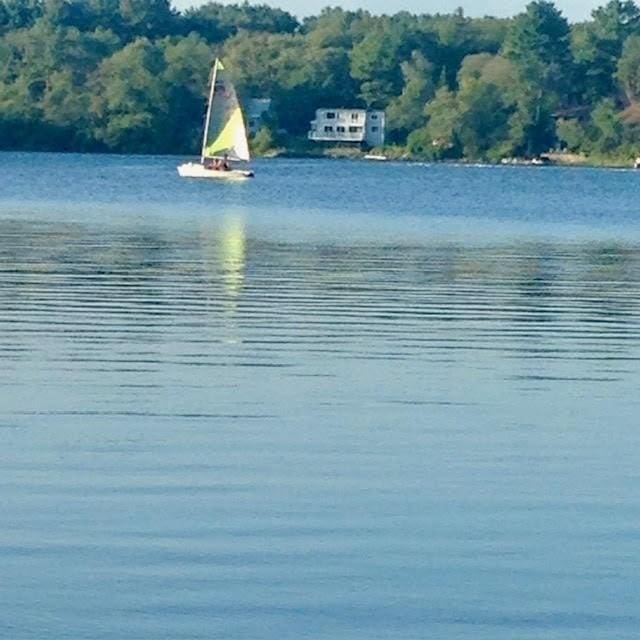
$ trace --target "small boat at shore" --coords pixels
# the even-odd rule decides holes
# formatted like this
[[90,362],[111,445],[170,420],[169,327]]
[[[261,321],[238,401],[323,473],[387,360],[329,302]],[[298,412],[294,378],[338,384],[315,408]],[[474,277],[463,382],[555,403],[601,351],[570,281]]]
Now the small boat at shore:
[[542,155],[531,158],[514,157],[504,158],[500,159],[500,164],[504,165],[519,166],[547,166],[552,164],[550,159],[547,155]]
[[200,161],[184,163],[177,167],[180,177],[241,181],[254,177],[254,173],[249,170],[232,169],[232,162],[250,162],[250,155],[243,113],[234,87],[228,74],[220,60],[216,59],[213,68],[203,138]]
[[387,161],[388,159],[389,158],[385,155],[381,154],[366,154],[364,157],[365,160],[380,161]]

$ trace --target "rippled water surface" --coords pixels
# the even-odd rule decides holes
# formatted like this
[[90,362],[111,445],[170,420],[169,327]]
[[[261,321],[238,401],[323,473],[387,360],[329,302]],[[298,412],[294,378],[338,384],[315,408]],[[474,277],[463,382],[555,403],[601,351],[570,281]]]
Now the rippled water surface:
[[4,154],[0,156],[0,507],[0,636],[4,638],[143,639],[462,639],[485,640],[638,638],[640,519],[640,324],[640,174],[620,171],[466,167],[302,161],[261,162],[253,183],[224,185],[180,180],[175,172],[176,159]]

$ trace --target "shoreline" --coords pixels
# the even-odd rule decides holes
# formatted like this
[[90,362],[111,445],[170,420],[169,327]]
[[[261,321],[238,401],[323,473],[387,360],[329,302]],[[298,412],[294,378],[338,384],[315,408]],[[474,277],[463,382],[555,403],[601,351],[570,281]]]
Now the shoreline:
[[282,149],[254,156],[261,159],[302,159],[335,160],[346,159],[373,162],[367,155],[373,155],[384,156],[384,160],[391,162],[416,163],[426,163],[436,165],[476,165],[500,167],[535,167],[539,168],[550,167],[601,168],[635,170],[633,159],[605,158],[566,153],[554,153],[542,154],[543,162],[536,162],[530,159],[519,158],[507,159],[497,162],[486,160],[463,158],[440,160],[434,160],[407,154],[385,154],[384,150],[375,150],[364,152],[346,149],[344,153],[341,148],[314,152],[300,152],[293,150]]
[[506,157],[496,161],[486,159],[456,158],[434,160],[423,156],[413,155],[401,146],[378,147],[365,150],[359,147],[335,146],[326,146],[314,147],[294,138],[285,142],[282,146],[275,146],[255,154],[255,158],[316,159],[342,159],[378,161],[382,160],[398,162],[426,162],[430,164],[447,164],[501,166],[543,166],[634,169],[634,158],[618,156],[588,155],[565,151],[549,151],[534,158],[514,157]]
[[[540,168],[551,167],[635,170],[633,159],[610,158],[566,153],[549,153],[541,155],[542,163],[523,158],[511,158],[498,162],[465,158],[438,160],[429,159],[404,153],[400,154],[396,151],[389,154],[379,149],[365,151],[339,147],[315,151],[303,151],[292,149],[280,148],[252,155],[254,160],[284,159],[289,160],[349,160],[373,163],[387,162],[402,163],[422,163],[432,165],[446,165],[500,167],[533,167]],[[145,157],[160,156],[180,158],[193,158],[198,154],[186,154],[98,151],[38,149],[0,149],[0,153],[86,155],[133,157]],[[372,158],[368,156],[379,156]]]

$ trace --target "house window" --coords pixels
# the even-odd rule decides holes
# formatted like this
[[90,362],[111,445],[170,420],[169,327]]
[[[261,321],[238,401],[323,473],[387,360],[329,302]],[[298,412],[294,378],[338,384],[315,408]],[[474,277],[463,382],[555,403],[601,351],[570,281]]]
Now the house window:
[[346,130],[344,126],[338,126],[337,128],[337,132],[342,133],[344,133]]
[[324,126],[324,132],[328,133],[333,132],[333,126]]
[[351,115],[351,119],[352,121],[356,121],[359,120],[359,114],[357,113],[352,113]]
[[371,129],[372,132],[378,132],[379,128],[377,126],[373,126]]
[[326,118],[329,119],[335,119],[336,115],[335,112],[327,112],[326,114]]
[[371,117],[372,120],[376,120],[378,119],[378,115],[376,114],[372,114]]
[[349,128],[349,132],[352,133],[357,133],[362,132],[362,127],[356,126],[350,126]]

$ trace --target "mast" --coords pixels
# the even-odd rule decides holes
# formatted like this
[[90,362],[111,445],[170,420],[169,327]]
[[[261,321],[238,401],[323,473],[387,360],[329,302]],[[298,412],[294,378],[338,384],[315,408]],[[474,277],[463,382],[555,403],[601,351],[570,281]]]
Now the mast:
[[203,138],[201,153],[201,164],[204,164],[208,131],[210,123],[212,107],[212,103],[214,94],[218,67],[218,59],[216,57],[213,70],[207,110]]

